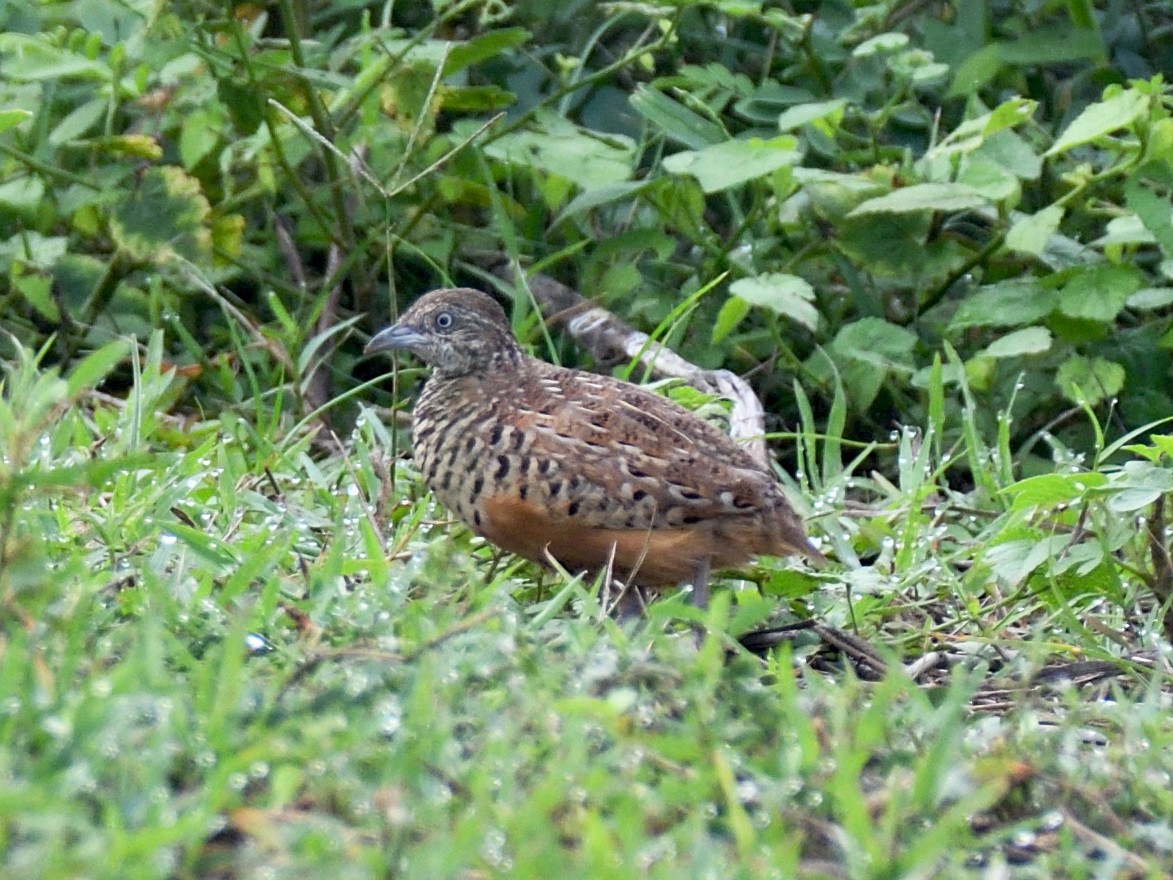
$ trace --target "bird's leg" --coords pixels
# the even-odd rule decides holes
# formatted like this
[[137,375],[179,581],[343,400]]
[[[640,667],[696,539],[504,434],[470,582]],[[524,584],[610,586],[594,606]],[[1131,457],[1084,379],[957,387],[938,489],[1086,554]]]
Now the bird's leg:
[[609,613],[621,624],[633,619],[641,617],[645,608],[645,603],[639,587],[631,584],[620,584],[621,588],[618,595],[608,609]]
[[707,609],[710,596],[710,591],[709,587],[711,560],[706,556],[696,566],[689,599],[690,604],[701,609]]

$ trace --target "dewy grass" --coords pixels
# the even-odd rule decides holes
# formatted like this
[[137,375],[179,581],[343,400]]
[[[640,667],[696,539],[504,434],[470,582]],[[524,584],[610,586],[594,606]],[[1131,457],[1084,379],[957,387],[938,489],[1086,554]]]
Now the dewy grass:
[[[103,376],[96,361],[62,383],[30,358],[10,365],[3,384],[6,517],[0,656],[0,873],[14,877],[433,877],[979,876],[1162,876],[1169,861],[1173,727],[1162,661],[1147,635],[1158,619],[1128,571],[1115,569],[1122,609],[1103,595],[1080,591],[1051,557],[1014,589],[1001,585],[982,548],[1052,528],[1039,518],[1006,518],[987,496],[948,487],[946,477],[971,451],[902,434],[899,484],[878,481],[859,463],[839,469],[820,459],[833,444],[804,435],[836,545],[874,554],[872,565],[799,584],[764,565],[761,590],[744,584],[716,596],[701,646],[667,601],[644,621],[620,626],[597,615],[594,586],[512,563],[491,573],[484,547],[438,514],[409,465],[396,464],[393,493],[376,509],[387,429],[367,416],[350,439],[348,455],[313,459],[266,414],[264,433],[237,415],[178,428],[160,408],[172,379],[149,347],[124,405],[87,392]],[[890,674],[868,684],[826,654],[815,637],[796,639],[765,662],[729,650],[729,620],[755,626],[784,608],[857,628],[889,657]],[[1141,664],[1131,674],[1082,685],[1079,670],[1051,676],[1056,663],[1089,657]],[[951,668],[904,674],[931,651],[950,658]]]
[[[1138,4],[1125,19],[1083,3],[1001,4],[996,17],[974,4],[801,4],[566,4],[575,15],[549,15],[544,3],[370,4],[274,4],[87,3],[2,4],[0,103],[0,347],[0,878],[219,878],[1168,877],[1173,859],[1169,661],[1173,575],[1163,501],[1173,494],[1173,437],[1160,419],[1173,410],[1169,384],[1169,100],[1166,3]],[[503,556],[450,522],[398,456],[404,437],[360,409],[376,384],[351,377],[357,346],[340,336],[361,314],[388,314],[424,286],[482,277],[485,252],[567,280],[699,364],[751,372],[798,477],[785,487],[837,564],[818,575],[773,559],[722,578],[708,613],[662,597],[642,620],[621,625],[599,611],[601,586]],[[736,648],[746,629],[803,624],[763,661]],[[307,384],[327,353],[336,395]],[[322,453],[321,414],[341,433],[339,447]],[[738,302],[726,278],[756,285],[758,300]],[[519,306],[518,331],[539,317]]]

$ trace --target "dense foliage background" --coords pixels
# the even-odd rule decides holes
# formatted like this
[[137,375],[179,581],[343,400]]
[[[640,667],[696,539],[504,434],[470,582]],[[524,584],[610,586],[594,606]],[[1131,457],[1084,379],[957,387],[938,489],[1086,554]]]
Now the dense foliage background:
[[[1173,6],[1167,2],[702,2],[164,3],[157,0],[0,1],[0,737],[0,872],[13,876],[666,876],[910,876],[1012,870],[1038,876],[1163,876],[1173,856],[1168,665],[1173,576],[1163,502],[1173,487],[1173,91]],[[701,365],[745,373],[764,400],[795,499],[840,567],[824,576],[768,561],[716,601],[700,651],[670,623],[690,610],[666,599],[636,635],[599,616],[591,583],[542,575],[446,526],[396,453],[405,443],[388,408],[405,402],[419,373],[361,359],[362,341],[423,290],[463,282],[499,293],[522,339],[551,360],[582,361],[571,345],[546,333],[525,286],[486,271],[500,257],[571,286]],[[799,641],[762,667],[723,655],[733,636],[767,620],[817,618],[879,646],[882,683],[791,670],[820,647]],[[1116,676],[1113,693],[1070,686],[1042,694],[1039,682],[1086,680]]]
[[[88,3],[5,5],[5,178],[0,196],[5,237],[6,326],[30,346],[56,331],[54,358],[65,361],[116,336],[165,328],[166,355],[194,378],[188,394],[208,408],[249,395],[239,363],[221,361],[239,335],[260,332],[270,342],[249,355],[266,374],[283,355],[294,385],[324,359],[339,391],[351,382],[354,345],[330,356],[344,318],[360,313],[368,330],[398,301],[445,282],[474,280],[477,253],[500,253],[558,276],[647,329],[658,328],[695,362],[751,371],[774,412],[793,425],[792,377],[824,402],[843,383],[853,435],[870,439],[902,423],[922,422],[926,369],[952,345],[984,412],[1007,409],[1017,384],[1015,444],[1044,427],[1080,432],[1071,404],[1118,400],[1108,424],[1132,428],[1169,415],[1170,195],[1168,91],[1159,73],[1173,68],[1167,5],[1013,4],[824,4],[790,10],[747,3],[644,5],[454,3],[397,10],[348,3],[279,7]],[[708,292],[680,315],[673,311],[701,288]]]

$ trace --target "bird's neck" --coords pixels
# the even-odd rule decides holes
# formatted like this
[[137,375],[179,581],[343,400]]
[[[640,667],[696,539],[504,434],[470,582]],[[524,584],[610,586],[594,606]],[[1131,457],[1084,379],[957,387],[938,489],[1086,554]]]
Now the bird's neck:
[[486,390],[516,389],[525,373],[526,363],[532,359],[519,347],[496,350],[487,360],[470,369],[457,371],[435,369],[425,384],[422,394],[433,400],[443,398],[453,394],[469,396],[471,391],[474,399],[486,400],[493,395],[486,394]]
[[485,375],[499,375],[505,373],[520,372],[529,358],[518,345],[496,349],[491,356],[485,371]]

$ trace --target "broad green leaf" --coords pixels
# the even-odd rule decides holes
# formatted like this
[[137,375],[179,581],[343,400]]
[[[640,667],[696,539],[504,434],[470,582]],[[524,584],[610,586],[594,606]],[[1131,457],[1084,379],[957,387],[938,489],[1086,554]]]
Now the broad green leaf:
[[1173,207],[1168,198],[1163,198],[1144,186],[1137,177],[1132,177],[1125,187],[1125,198],[1127,206],[1136,214],[1154,239],[1167,259],[1173,259]]
[[763,10],[762,17],[763,21],[783,35],[788,41],[799,42],[809,37],[813,17],[810,13],[802,14],[790,14],[782,8],[768,8]]
[[81,103],[62,119],[49,134],[48,139],[49,144],[56,146],[72,141],[82,136],[101,121],[109,110],[109,100],[104,98],[96,98]]
[[33,214],[40,205],[44,197],[45,185],[41,177],[34,175],[23,175],[0,183],[0,205],[21,213]]
[[1037,257],[1042,252],[1052,235],[1056,232],[1064,214],[1064,209],[1056,205],[1052,205],[1033,214],[1017,219],[1007,232],[1005,239],[1007,249]]
[[1103,400],[1116,396],[1123,388],[1126,376],[1125,368],[1119,364],[1101,357],[1089,358],[1076,355],[1067,359],[1060,367],[1056,375],[1056,383],[1065,397],[1076,404],[1094,405]]
[[1044,327],[1027,327],[1010,333],[994,341],[981,352],[982,356],[997,359],[1034,355],[1048,351],[1053,343],[1050,331]]
[[1051,148],[1045,152],[1044,156],[1052,156],[1089,142],[1132,124],[1146,112],[1148,100],[1145,96],[1134,90],[1125,90],[1101,102],[1088,106],[1062,133]]
[[249,135],[255,133],[265,119],[266,109],[262,96],[255,88],[250,88],[247,83],[225,76],[217,79],[217,97],[227,110],[235,126],[243,133]]
[[1034,181],[1039,179],[1042,170],[1043,160],[1025,138],[1010,130],[1003,130],[987,138],[974,155],[996,163],[1022,180]]
[[448,112],[475,113],[487,113],[511,107],[516,101],[516,97],[510,92],[496,85],[486,85],[484,86],[444,86],[440,91],[440,102],[443,109]]
[[1162,455],[1173,460],[1173,435],[1150,435],[1150,440],[1154,448],[1158,449]]
[[242,251],[245,226],[245,218],[239,214],[230,214],[222,216],[215,216],[211,223],[211,239],[219,260],[221,254],[225,258],[234,258],[239,257]]
[[1000,132],[1013,128],[1030,119],[1037,107],[1037,101],[1020,96],[1013,96],[1004,101],[989,113],[982,131],[985,138],[989,138]]
[[585,190],[628,180],[631,176],[635,159],[635,143],[621,135],[597,135],[551,113],[540,113],[536,119],[537,129],[512,132],[486,145],[483,152],[494,158],[521,167],[535,168],[568,180]]
[[1104,43],[1095,31],[1063,25],[1030,29],[1018,39],[997,44],[999,57],[1008,64],[1027,67],[1058,64],[1080,60],[1105,57]]
[[1173,303],[1173,287],[1150,287],[1143,288],[1130,296],[1125,305],[1129,308],[1140,310],[1154,310],[1164,308]]
[[1064,534],[1040,538],[1013,540],[988,547],[981,558],[996,576],[1005,580],[1012,586],[1017,586],[1047,561],[1061,553],[1070,542],[1070,537]]
[[824,118],[840,113],[849,103],[846,98],[837,99],[803,104],[789,108],[781,113],[778,119],[779,131],[787,132]]
[[1070,571],[1078,580],[1078,590],[1081,594],[1085,591],[1099,594],[1107,591],[1119,583],[1118,573],[1108,571],[1104,564],[1109,557],[1105,547],[1098,542],[1086,541],[1066,548],[1062,554],[1051,563],[1051,574],[1060,575]]
[[796,164],[800,154],[794,149],[796,142],[793,137],[784,136],[768,140],[753,138],[746,140],[733,140],[697,151],[686,151],[663,158],[662,165],[669,173],[694,176],[706,193],[717,192],[769,174],[780,168]]
[[163,9],[151,0],[121,0],[117,3],[82,2],[77,5],[75,13],[81,26],[93,41],[100,36],[102,45],[113,46],[120,41],[125,41],[129,57],[136,58],[136,52],[142,52],[141,47],[133,48],[145,34],[149,25],[154,22]]
[[[796,166],[793,177],[802,185],[803,191],[809,199],[811,207],[824,219],[839,220],[852,208],[870,198],[884,194],[888,189],[886,182],[873,179],[862,174],[848,174]],[[793,220],[798,223],[801,215],[794,215]]]
[[1067,13],[1071,22],[1076,28],[1084,31],[1093,32],[1099,27],[1095,17],[1093,0],[1066,0],[1065,4]]
[[767,80],[755,89],[747,96],[736,101],[733,108],[736,114],[752,122],[764,125],[768,125],[777,121],[780,112],[789,107],[814,101],[815,97],[810,91],[793,86],[783,85],[774,80]]
[[[963,367],[952,363],[941,365],[935,361],[933,365],[920,368],[910,377],[910,384],[914,387],[922,389],[934,389],[934,383],[940,381],[941,387],[959,384],[964,377]],[[941,419],[935,419],[936,423],[940,423]]]
[[838,226],[840,250],[875,278],[895,281],[902,286],[912,281],[917,286],[931,286],[931,279],[942,279],[963,265],[969,254],[965,245],[951,238],[940,236],[926,242],[932,217],[924,212],[873,214],[843,220]]
[[955,153],[969,153],[984,145],[989,139],[1025,121],[1029,120],[1037,106],[1036,102],[1020,97],[1014,97],[1003,103],[993,110],[963,122],[927,152],[925,158],[930,160]]
[[1161,337],[1158,343],[1161,348],[1166,349],[1173,349],[1173,327],[1170,327]]
[[71,398],[75,398],[85,391],[94,389],[114,368],[128,356],[130,348],[129,340],[117,339],[92,352],[75,365],[66,378],[68,393]]
[[119,246],[136,259],[146,262],[165,262],[176,254],[196,263],[204,262],[211,257],[211,234],[207,224],[210,208],[197,180],[173,165],[149,169],[142,175],[136,188],[117,204],[111,216],[110,225],[112,237]]
[[1113,246],[1126,245],[1156,245],[1156,239],[1152,233],[1144,224],[1140,217],[1135,214],[1129,214],[1124,216],[1115,217],[1106,224],[1104,234],[1092,242],[1094,246],[1103,249]]
[[1107,505],[1111,510],[1121,513],[1130,513],[1149,506],[1160,497],[1173,491],[1173,471],[1146,461],[1129,461],[1124,463],[1120,470],[1110,475],[1108,484],[1105,490],[1108,497]]
[[804,363],[815,380],[831,382],[837,370],[853,406],[865,411],[871,405],[888,375],[893,372],[909,376],[913,371],[913,351],[917,342],[916,335],[905,328],[874,317],[868,317],[842,327],[826,349],[826,356],[818,351]]
[[1059,311],[1069,317],[1104,323],[1113,321],[1133,293],[1141,287],[1144,279],[1136,268],[1125,265],[1100,264],[1078,270],[1059,293]]
[[485,32],[465,42],[453,44],[447,53],[443,72],[446,76],[499,55],[504,52],[525,44],[530,36],[529,30],[519,27],[514,27]]
[[1127,487],[1109,495],[1108,504],[1109,509],[1118,513],[1132,513],[1149,507],[1159,498],[1171,490],[1155,487]]
[[52,322],[60,322],[61,317],[60,309],[53,295],[51,275],[30,268],[23,268],[14,266],[9,275],[9,280],[13,289],[46,320]]
[[599,186],[585,190],[573,199],[561,212],[554,221],[555,224],[567,218],[593,209],[600,206],[620,201],[626,201],[648,188],[650,183],[647,179],[636,181],[627,181]]
[[718,125],[694,112],[656,89],[640,86],[630,97],[630,103],[640,114],[664,131],[667,136],[693,150],[698,150],[726,141],[730,135]]
[[669,224],[681,228],[693,228],[705,210],[705,196],[696,180],[691,177],[676,177],[664,175],[649,180],[649,199],[654,201],[658,211],[662,212]]
[[79,308],[85,303],[95,288],[110,269],[110,256],[106,257],[105,262],[87,254],[79,254],[75,252],[65,252],[53,266],[54,284],[59,300],[65,308]]
[[761,14],[762,0],[715,0],[713,5],[724,14],[736,17],[743,17]]
[[180,158],[185,168],[191,170],[201,161],[220,143],[226,119],[217,104],[210,107],[198,109],[184,116],[179,141]]
[[892,56],[887,62],[889,70],[898,77],[908,79],[922,89],[943,81],[950,71],[949,65],[936,61],[931,53],[922,49],[910,49]]
[[1173,119],[1167,116],[1162,118],[1153,118],[1154,114],[1149,117],[1146,143],[1147,155],[1160,162],[1162,157],[1173,155]]
[[54,268],[59,260],[68,252],[69,238],[65,236],[47,236],[35,231],[27,230],[19,233],[6,241],[0,241],[0,264],[5,264],[10,261],[44,270]]
[[5,110],[0,110],[0,134],[18,125],[33,115],[30,111],[21,109],[9,109]]
[[987,391],[992,387],[994,379],[997,374],[997,361],[992,358],[978,355],[968,359],[964,364],[964,376],[966,381],[971,389],[981,392]]
[[1016,202],[1021,193],[1021,189],[1017,176],[999,164],[978,155],[971,157],[959,175],[957,182],[973,188],[977,193],[994,202],[999,202],[1011,200]]
[[877,35],[861,43],[853,50],[852,55],[857,58],[870,57],[882,53],[889,53],[903,48],[909,44],[910,40],[909,36],[901,32],[885,32]]
[[912,363],[912,354],[918,338],[912,331],[878,318],[868,317],[844,326],[837,334],[832,344],[834,349],[854,359],[885,369],[909,370]]
[[1012,509],[1019,513],[1069,503],[1082,499],[1088,490],[1100,487],[1107,483],[1107,478],[1104,474],[1096,472],[1082,472],[1073,474],[1063,473],[1045,474],[1024,479],[1001,490],[1013,499]]
[[848,213],[848,217],[877,213],[901,213],[931,211],[941,211],[950,212],[982,207],[990,203],[989,199],[973,188],[960,183],[922,183],[898,189],[879,197],[867,200]]
[[0,56],[5,56],[0,64],[5,79],[15,82],[57,80],[71,78],[106,80],[111,79],[112,73],[108,66],[62,47],[52,45],[43,37],[10,32],[0,34]]
[[780,315],[790,318],[813,332],[819,324],[819,314],[814,304],[815,292],[809,283],[798,276],[779,273],[771,273],[749,278],[740,279],[730,284],[730,293],[750,304],[766,308]]
[[953,78],[945,97],[954,98],[965,97],[976,93],[997,76],[1004,64],[999,55],[997,44],[990,43],[977,50],[956,66]]
[[1052,312],[1058,306],[1056,293],[1042,287],[1037,281],[1024,279],[1004,282],[979,289],[962,301],[949,325],[950,330],[963,330],[975,327],[1011,327],[1032,324]]

